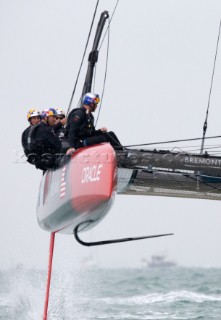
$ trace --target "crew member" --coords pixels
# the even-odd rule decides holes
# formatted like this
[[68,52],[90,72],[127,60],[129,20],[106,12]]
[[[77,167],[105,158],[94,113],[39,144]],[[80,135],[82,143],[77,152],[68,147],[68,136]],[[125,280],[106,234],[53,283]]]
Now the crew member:
[[94,117],[92,113],[95,111],[100,100],[98,94],[88,93],[84,95],[82,102],[82,107],[72,110],[68,117],[67,123],[66,132],[70,146],[68,153],[71,153],[75,149],[86,146],[90,146],[96,144],[104,142],[110,142],[113,147],[118,148],[122,148],[121,144],[116,136],[113,132],[108,132],[106,127],[104,127],[98,130],[95,129],[94,122]]
[[36,125],[29,131],[28,138],[28,145],[30,161],[38,168],[45,171],[50,168],[55,168],[61,151],[61,143],[59,139],[56,135],[54,131],[54,127],[56,122],[57,117],[57,113],[55,109],[50,108],[43,111],[41,115],[42,121]]
[[65,117],[65,112],[61,109],[60,108],[56,108],[57,116],[56,125],[54,126],[54,130],[57,136],[61,142],[62,147],[61,152],[63,152],[65,153],[70,146],[67,138],[65,135],[65,126],[67,122],[66,115]]
[[31,128],[31,126],[33,126],[37,124],[41,121],[41,115],[39,111],[35,109],[30,109],[28,112],[27,116],[27,120],[28,120],[30,124],[28,128],[26,128],[24,132],[22,134],[22,138],[21,140],[25,155],[27,156],[29,154],[28,143],[28,135]]

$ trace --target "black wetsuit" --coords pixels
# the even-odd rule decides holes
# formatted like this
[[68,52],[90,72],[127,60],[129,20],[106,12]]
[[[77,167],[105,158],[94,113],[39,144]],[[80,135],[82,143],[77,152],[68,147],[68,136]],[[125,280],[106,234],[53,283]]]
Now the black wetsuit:
[[47,170],[47,169],[56,167],[56,162],[58,161],[59,155],[61,151],[61,142],[55,134],[53,127],[49,126],[43,122],[41,122],[33,127],[32,125],[28,131],[28,134],[24,132],[24,137],[27,136],[27,139],[24,146],[27,146],[27,152],[26,156],[28,157],[28,162],[33,164],[38,168],[42,170]]
[[122,147],[116,135],[112,132],[103,132],[100,130],[96,130],[94,124],[94,117],[92,113],[88,112],[86,108],[82,107],[77,109],[73,109],[69,115],[66,128],[66,135],[68,139],[70,146],[77,149],[84,146],[89,146],[100,143],[105,142],[110,142],[113,147]]
[[22,136],[21,140],[25,155],[27,156],[30,152],[28,148],[28,136],[31,126],[27,127],[29,128],[26,128],[22,134]]
[[61,142],[62,148],[61,146],[61,151],[62,153],[66,153],[66,152],[70,147],[67,137],[65,136],[65,132],[66,132],[65,128],[60,121],[53,127],[54,129],[54,131],[56,135],[59,139]]

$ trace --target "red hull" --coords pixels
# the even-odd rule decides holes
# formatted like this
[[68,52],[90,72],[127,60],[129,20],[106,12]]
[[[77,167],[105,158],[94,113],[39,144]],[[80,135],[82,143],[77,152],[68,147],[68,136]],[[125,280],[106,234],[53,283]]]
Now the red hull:
[[116,184],[117,168],[115,151],[110,144],[106,143],[91,147],[83,148],[78,150],[74,153],[69,161],[60,168],[54,171],[47,171],[43,177],[40,186],[38,203],[37,208],[37,215],[39,226],[50,232],[73,233],[74,228],[78,225],[82,223],[81,230],[89,229],[101,220],[108,212],[114,199]]

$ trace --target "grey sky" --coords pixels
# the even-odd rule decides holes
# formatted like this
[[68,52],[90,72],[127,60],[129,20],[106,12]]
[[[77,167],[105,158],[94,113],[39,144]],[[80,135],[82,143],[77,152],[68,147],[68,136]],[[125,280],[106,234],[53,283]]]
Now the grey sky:
[[[140,143],[201,136],[207,103],[219,23],[221,16],[221,2],[213,0],[152,0],[120,0],[111,28],[109,62],[105,95],[99,121],[100,126],[104,125],[116,132],[124,144]],[[87,37],[96,1],[88,0],[42,1],[12,0],[6,1],[0,0],[0,41],[1,45],[0,74],[2,122],[1,144],[2,148],[1,167],[1,199],[0,268],[18,262],[45,267],[47,263],[49,235],[38,227],[35,210],[39,183],[41,178],[41,172],[28,164],[15,162],[15,149],[22,155],[20,142],[21,132],[27,127],[26,114],[29,108],[35,106],[41,109],[48,107],[61,107],[67,109]],[[166,251],[171,258],[186,266],[221,266],[221,253],[220,249],[221,235],[221,203],[210,201],[166,198],[117,196],[112,210],[102,223],[93,230],[82,236],[91,240],[124,236],[152,234],[160,232],[174,232],[175,236],[165,239],[157,239],[93,249],[84,248],[76,244],[72,236],[56,235],[55,265],[70,265],[93,252],[96,262],[101,266],[138,266],[142,258],[158,252]],[[218,53],[207,135],[220,135],[221,97],[220,89],[221,81],[221,45]],[[97,70],[96,91],[101,92],[104,72],[106,44],[101,49]],[[98,13],[106,9],[111,13],[115,4],[113,0],[101,1]],[[87,64],[85,63],[75,100],[75,106],[81,91]]]

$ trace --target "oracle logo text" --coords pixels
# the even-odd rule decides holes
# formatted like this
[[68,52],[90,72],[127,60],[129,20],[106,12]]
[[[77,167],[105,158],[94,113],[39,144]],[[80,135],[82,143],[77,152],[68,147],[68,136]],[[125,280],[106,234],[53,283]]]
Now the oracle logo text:
[[100,180],[101,169],[103,166],[101,163],[100,165],[96,165],[84,167],[82,173],[82,177],[81,182],[84,183],[95,182]]

